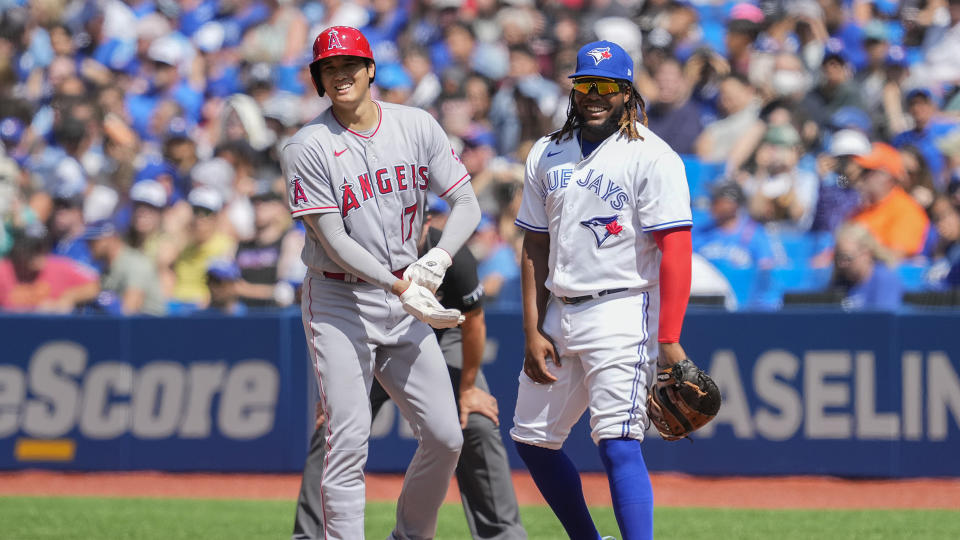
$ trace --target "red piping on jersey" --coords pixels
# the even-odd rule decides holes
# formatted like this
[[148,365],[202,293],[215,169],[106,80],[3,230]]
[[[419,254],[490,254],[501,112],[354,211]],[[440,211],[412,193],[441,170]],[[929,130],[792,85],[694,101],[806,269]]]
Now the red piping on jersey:
[[321,508],[324,520],[324,539],[327,540],[328,520],[326,514],[326,507],[323,497],[323,481],[327,468],[332,447],[331,441],[333,433],[332,430],[331,419],[327,413],[328,410],[326,397],[321,379],[318,365],[319,357],[319,352],[316,346],[316,334],[312,324],[314,318],[312,304],[313,304],[312,291],[312,278],[308,276],[307,281],[307,294],[309,299],[308,306],[310,317],[309,323],[312,338],[310,344],[314,354],[314,368],[317,375],[318,388],[320,393],[327,425],[326,441],[327,451],[324,457],[324,461],[321,473],[321,478],[319,488],[321,499]]
[[460,184],[463,180],[468,178],[469,177],[469,173],[467,173],[459,180],[456,183],[441,194],[440,197],[444,197],[448,193]]
[[296,210],[291,212],[292,215],[296,215],[296,214],[305,212],[313,210],[336,209],[338,209],[338,207],[336,206],[328,206],[326,207],[315,207]]
[[660,304],[659,334],[658,343],[679,343],[683,321],[689,298],[691,283],[691,265],[692,245],[690,227],[685,226],[655,231],[653,233],[654,238],[662,253],[659,274],[661,299]]
[[331,112],[336,121],[345,129],[349,132],[359,137],[366,139],[372,138],[377,133],[382,122],[383,113],[381,107],[377,101],[372,102],[377,106],[378,110],[378,123],[376,128],[373,133],[368,136],[363,135],[357,132],[352,130],[343,124],[331,109]]

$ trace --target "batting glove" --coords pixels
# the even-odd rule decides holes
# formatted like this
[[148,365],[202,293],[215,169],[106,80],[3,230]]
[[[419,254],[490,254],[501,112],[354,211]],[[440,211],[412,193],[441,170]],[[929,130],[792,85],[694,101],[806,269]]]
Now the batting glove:
[[429,289],[431,293],[435,293],[442,281],[446,271],[452,263],[452,257],[444,250],[436,247],[431,249],[423,256],[411,265],[404,271],[403,279],[411,281]]
[[412,281],[409,286],[399,297],[404,310],[411,315],[435,328],[450,328],[458,326],[464,319],[459,310],[444,308],[429,290]]

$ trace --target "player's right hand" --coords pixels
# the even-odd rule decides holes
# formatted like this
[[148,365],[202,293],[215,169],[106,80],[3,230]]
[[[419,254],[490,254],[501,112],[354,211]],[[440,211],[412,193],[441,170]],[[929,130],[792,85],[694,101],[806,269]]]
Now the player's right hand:
[[403,279],[411,281],[423,286],[435,294],[443,280],[446,271],[452,263],[452,258],[446,251],[440,248],[434,247],[428,251],[425,255],[407,267],[403,274]]
[[424,287],[414,282],[409,282],[409,285],[399,296],[403,309],[411,315],[435,328],[453,328],[463,322],[464,317],[459,310],[444,308],[430,291]]
[[542,333],[538,332],[527,338],[525,349],[524,366],[523,371],[530,379],[539,384],[548,384],[556,381],[557,379],[547,368],[547,358],[549,358],[559,367],[561,366],[560,359],[552,342],[545,336]]

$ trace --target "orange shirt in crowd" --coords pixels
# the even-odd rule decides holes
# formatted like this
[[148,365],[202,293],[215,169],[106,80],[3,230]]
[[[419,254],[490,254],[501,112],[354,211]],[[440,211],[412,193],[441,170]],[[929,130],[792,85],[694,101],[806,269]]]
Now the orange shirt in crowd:
[[27,283],[18,281],[11,261],[7,259],[0,260],[0,306],[3,310],[21,312],[35,311],[47,302],[58,299],[63,293],[73,288],[98,281],[96,272],[66,257],[47,255],[41,271],[34,281]]
[[923,208],[899,186],[895,186],[891,192],[879,202],[863,209],[852,217],[852,221],[866,227],[882,245],[904,255],[910,256],[920,252],[925,241],[929,226],[929,220]]

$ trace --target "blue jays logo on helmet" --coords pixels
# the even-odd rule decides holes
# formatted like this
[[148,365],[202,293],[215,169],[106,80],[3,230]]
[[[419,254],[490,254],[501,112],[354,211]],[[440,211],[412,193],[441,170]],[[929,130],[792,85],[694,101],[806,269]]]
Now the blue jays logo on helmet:
[[595,62],[595,65],[599,65],[603,61],[608,59],[612,57],[609,47],[597,47],[587,52],[587,54],[593,58]]
[[610,41],[596,41],[585,45],[578,51],[576,70],[569,78],[593,76],[630,81],[633,82],[633,61],[629,54],[620,46]]
[[581,225],[589,229],[594,235],[597,242],[597,248],[601,247],[606,240],[611,236],[619,236],[623,228],[618,222],[619,216],[615,215],[613,216],[599,216],[580,222]]

